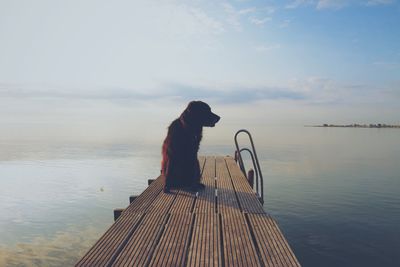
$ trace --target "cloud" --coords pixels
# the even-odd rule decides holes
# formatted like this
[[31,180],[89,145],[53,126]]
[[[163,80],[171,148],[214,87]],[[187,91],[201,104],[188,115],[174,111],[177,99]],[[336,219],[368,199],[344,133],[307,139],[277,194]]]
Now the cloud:
[[290,9],[294,9],[304,5],[308,5],[314,2],[310,0],[296,0],[286,5],[285,8]]
[[368,1],[367,1],[366,5],[369,6],[383,5],[387,5],[391,4],[395,2],[394,0],[370,0]]
[[171,88],[169,91],[171,96],[174,94],[177,99],[188,101],[195,99],[199,99],[212,100],[213,102],[229,104],[242,103],[251,103],[264,100],[299,100],[304,98],[301,92],[297,92],[287,88],[282,88],[270,86],[233,86],[228,89],[213,88],[186,84],[171,84],[167,87]]
[[395,1],[393,0],[370,0],[366,1],[346,0],[294,0],[285,6],[285,8],[289,9],[293,9],[298,8],[304,6],[314,6],[317,10],[332,9],[336,10],[352,5],[364,5],[368,6],[387,5],[395,3]]
[[263,25],[267,22],[272,20],[272,18],[270,17],[266,17],[259,19],[261,18],[251,17],[250,16],[249,21],[253,24],[259,26]]
[[342,8],[348,4],[347,1],[341,0],[319,0],[316,7],[318,9],[338,9]]
[[285,28],[290,26],[291,22],[291,20],[289,19],[287,19],[283,21],[279,26],[281,28]]
[[235,30],[240,31],[242,30],[242,26],[240,20],[240,16],[241,14],[230,4],[226,2],[221,4],[223,5],[222,6],[224,11],[226,15],[226,22],[235,29]]
[[[109,102],[114,104],[123,106],[132,104],[161,103],[186,102],[196,99],[201,99],[224,104],[247,103],[270,100],[278,101],[285,100],[299,101],[310,104],[327,104],[365,102],[372,103],[378,99],[390,102],[394,97],[382,96],[380,92],[397,92],[398,84],[378,87],[365,84],[345,83],[322,77],[309,77],[302,79],[294,79],[277,85],[264,83],[257,84],[243,83],[226,83],[211,82],[201,83],[169,82],[161,83],[153,88],[142,88],[138,89],[128,88],[110,88],[74,89],[59,87],[47,87],[43,86],[0,84],[0,100],[7,98],[28,100],[33,99],[56,99],[76,102],[77,100]],[[280,48],[279,44],[258,46],[259,52],[262,52]]]
[[259,8],[259,11],[264,12],[267,14],[271,15],[271,14],[275,13],[276,9],[275,7],[271,6],[265,6],[261,8]]
[[377,61],[372,63],[374,66],[383,68],[388,69],[395,69],[400,68],[400,62],[392,61],[388,62],[390,61]]
[[157,30],[163,29],[163,33],[171,37],[174,36],[185,36],[202,35],[219,34],[225,31],[223,23],[209,14],[205,9],[197,6],[183,5],[164,4],[154,8],[153,12],[158,12],[157,18],[151,21],[150,25],[156,25],[158,29],[149,29],[152,30]]
[[[260,14],[266,14],[270,15],[275,12],[275,8],[271,6],[266,6],[257,8],[255,7],[250,7],[239,9],[227,2],[221,4],[226,16],[226,23],[238,31],[242,31],[243,29],[242,23],[241,21],[243,17],[253,13]],[[250,22],[255,25],[262,25],[267,21],[271,20],[271,17],[258,18],[254,16],[249,17]]]
[[221,22],[213,18],[206,14],[203,10],[196,8],[189,8],[188,11],[192,14],[194,19],[197,20],[198,23],[203,26],[206,31],[214,34],[218,34],[224,32],[225,30]]
[[[376,104],[378,100],[389,105],[394,100],[389,97],[383,96],[382,93],[384,86],[376,86],[360,83],[346,83],[323,77],[309,77],[305,79],[296,79],[289,82],[286,87],[296,91],[302,92],[306,103],[311,104],[327,105],[336,104],[345,104],[352,105],[362,103]],[[393,88],[393,86],[389,86],[389,88]]]
[[[225,104],[248,104],[266,101],[280,102],[285,101],[290,101],[310,105],[318,105],[323,106],[340,105],[344,104],[351,105],[359,103],[376,103],[378,98],[381,103],[390,103],[397,100],[393,99],[394,92],[399,90],[392,90],[397,87],[392,85],[385,87],[382,86],[378,87],[360,83],[346,83],[323,77],[310,77],[303,79],[295,79],[279,85],[266,84],[252,85],[248,84],[238,85],[221,84],[217,86],[213,85],[196,85],[173,83],[163,86],[168,89],[170,96],[175,96],[175,100],[188,101],[195,99],[203,99],[211,102]],[[391,94],[382,95],[384,89]]]
[[258,10],[254,7],[249,7],[251,8],[246,8],[242,9],[237,12],[238,14],[243,15],[256,12]]
[[8,86],[0,85],[0,98],[30,99],[53,98],[68,100],[77,100],[110,101],[114,102],[123,101],[135,101],[139,102],[171,99],[189,101],[195,99],[211,99],[217,102],[228,103],[252,102],[264,99],[302,99],[302,95],[289,89],[270,86],[235,86],[223,85],[217,87],[209,85],[195,85],[179,83],[167,83],[160,85],[158,89],[153,91],[118,88],[99,88],[95,90],[74,90],[62,88],[46,88],[35,86],[25,87],[21,85]]
[[254,47],[256,51],[261,52],[271,51],[272,50],[278,49],[282,46],[279,44],[265,44],[261,45],[258,45]]
[[122,88],[104,88],[88,89],[68,88],[64,87],[43,85],[37,84],[33,85],[29,84],[4,84],[0,84],[0,98],[16,98],[20,99],[47,98],[70,99],[72,100],[76,99],[97,100],[145,100],[155,98],[155,94],[150,92],[144,93],[140,90],[133,90]]

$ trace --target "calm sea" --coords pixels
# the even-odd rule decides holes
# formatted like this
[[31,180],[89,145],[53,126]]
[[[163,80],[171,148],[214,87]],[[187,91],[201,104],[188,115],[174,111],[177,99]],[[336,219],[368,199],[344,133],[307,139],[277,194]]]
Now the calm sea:
[[[400,130],[394,129],[306,128],[302,127],[270,128],[253,128],[254,136],[265,179],[265,209],[275,217],[303,266],[400,266]],[[128,195],[138,194],[146,188],[147,179],[158,177],[160,161],[160,144],[148,145],[117,143],[113,144],[91,144],[0,141],[0,266],[69,266],[75,263],[113,222],[112,208],[128,206]],[[202,146],[202,154],[233,154],[233,141],[215,145],[208,142],[206,131]]]

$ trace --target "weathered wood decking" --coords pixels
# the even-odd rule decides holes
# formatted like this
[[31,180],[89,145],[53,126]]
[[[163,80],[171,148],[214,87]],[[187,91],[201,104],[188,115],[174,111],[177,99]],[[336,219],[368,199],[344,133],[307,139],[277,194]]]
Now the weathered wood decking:
[[75,266],[300,266],[300,265],[274,219],[264,212],[263,208],[254,192],[234,161],[232,157],[199,157],[200,164],[203,168],[202,181],[206,186],[205,190],[196,194],[180,190],[173,191],[169,194],[163,193],[160,179],[155,180],[149,187],[128,206],[119,218]]

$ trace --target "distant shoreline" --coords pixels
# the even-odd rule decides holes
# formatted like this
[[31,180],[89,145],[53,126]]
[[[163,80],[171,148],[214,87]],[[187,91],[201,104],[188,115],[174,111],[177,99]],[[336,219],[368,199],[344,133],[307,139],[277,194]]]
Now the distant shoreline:
[[400,125],[394,125],[382,124],[378,123],[380,124],[358,124],[340,125],[331,124],[315,125],[305,125],[305,127],[322,127],[327,128],[331,127],[340,128],[396,128],[400,129]]

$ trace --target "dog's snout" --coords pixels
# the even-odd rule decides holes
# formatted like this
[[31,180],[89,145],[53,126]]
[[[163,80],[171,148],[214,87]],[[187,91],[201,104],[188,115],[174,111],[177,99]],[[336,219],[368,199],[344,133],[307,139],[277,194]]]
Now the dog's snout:
[[221,117],[215,114],[214,115],[214,124],[215,124],[219,121]]
[[215,113],[211,113],[210,124],[211,127],[214,127],[216,123],[220,120],[220,116],[216,115]]

